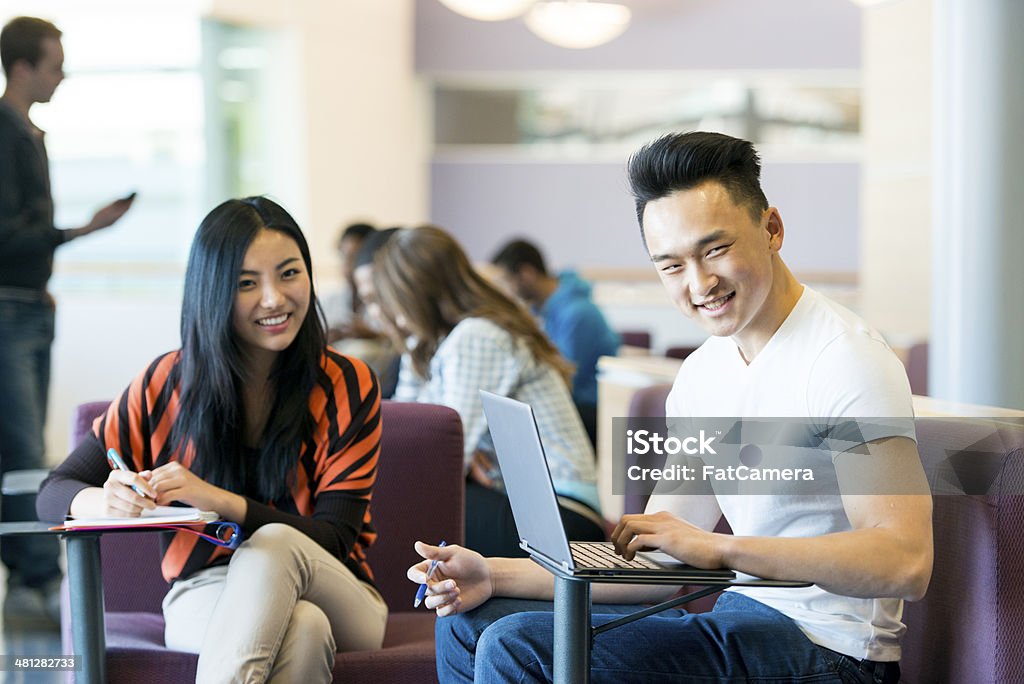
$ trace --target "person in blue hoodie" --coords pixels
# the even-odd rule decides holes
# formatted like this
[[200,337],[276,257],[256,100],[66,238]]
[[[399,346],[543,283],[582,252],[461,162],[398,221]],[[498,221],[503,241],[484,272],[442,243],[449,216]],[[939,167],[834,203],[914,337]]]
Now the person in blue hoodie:
[[600,356],[616,354],[621,343],[619,335],[610,328],[601,311],[591,298],[591,285],[572,271],[564,271],[555,276],[548,273],[542,253],[533,243],[517,238],[503,246],[492,259],[505,285],[529,306],[542,320],[544,330],[563,356],[576,366],[572,389],[572,396],[592,442],[596,442],[596,416],[597,394],[596,365]]

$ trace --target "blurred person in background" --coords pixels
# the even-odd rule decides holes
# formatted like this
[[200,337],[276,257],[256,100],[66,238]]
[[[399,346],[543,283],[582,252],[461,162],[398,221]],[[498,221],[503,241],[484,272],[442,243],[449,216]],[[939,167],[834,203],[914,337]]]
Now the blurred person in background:
[[527,304],[542,321],[544,330],[563,356],[576,367],[572,383],[572,396],[586,427],[592,444],[596,444],[597,385],[597,362],[600,356],[616,356],[621,343],[619,335],[611,329],[599,307],[591,300],[591,285],[572,270],[561,271],[557,276],[549,274],[543,255],[535,245],[525,240],[518,239],[509,242],[496,253],[492,260],[504,285]]
[[[446,405],[458,411],[464,428],[464,465],[468,479],[466,487],[466,546],[486,555],[523,556],[513,516],[493,455],[493,447],[479,395],[481,389],[529,403],[534,408],[566,531],[572,539],[603,540],[605,536],[599,509],[593,451],[568,389],[571,369],[526,309],[479,275],[458,243],[441,228],[427,226],[396,231],[374,258],[372,276],[376,302],[412,363],[404,366],[396,399]],[[405,382],[410,370],[419,383]]]
[[353,295],[359,299],[361,308],[363,325],[375,332],[371,347],[367,347],[368,339],[347,340],[342,339],[335,342],[336,347],[340,345],[353,351],[346,352],[365,360],[377,374],[380,381],[383,398],[390,399],[395,394],[400,375],[401,355],[397,332],[388,328],[386,319],[381,315],[373,286],[372,263],[376,253],[399,228],[388,228],[371,232],[362,240],[351,261],[351,283]]
[[[7,81],[0,103],[0,377],[3,383],[5,409],[0,412],[0,471],[5,474],[10,471],[43,468],[45,460],[44,433],[48,398],[51,347],[54,336],[55,302],[47,290],[56,247],[114,224],[130,209],[135,194],[115,201],[97,211],[87,225],[63,230],[54,226],[54,213],[44,132],[30,121],[29,112],[34,104],[48,102],[64,78],[61,30],[46,20],[30,17],[18,17],[8,22],[0,33],[0,57]],[[7,620],[49,620],[52,627],[59,624],[58,590],[61,574],[57,561],[59,548],[56,538],[36,536],[5,539],[0,547],[0,557],[9,570],[4,615]],[[9,522],[35,519],[31,496],[3,497],[1,518]]]
[[338,339],[367,338],[377,337],[379,333],[366,325],[363,319],[364,305],[357,292],[353,278],[356,256],[368,237],[376,231],[375,227],[367,223],[353,223],[342,229],[337,240],[337,252],[341,266],[342,286],[336,291],[321,298],[328,324],[328,340],[332,343]]

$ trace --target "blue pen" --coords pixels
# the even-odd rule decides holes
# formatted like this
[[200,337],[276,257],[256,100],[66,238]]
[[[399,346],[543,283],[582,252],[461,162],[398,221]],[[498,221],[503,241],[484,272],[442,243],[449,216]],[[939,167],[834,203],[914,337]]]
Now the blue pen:
[[[115,448],[112,447],[107,450],[107,457],[110,464],[120,470],[127,472],[132,472],[125,463]],[[133,490],[141,496],[148,499],[151,498],[135,485],[130,485]]]
[[[423,583],[419,587],[416,594],[414,602],[414,608],[418,608],[423,601],[424,600],[427,588],[427,583]],[[426,579],[428,580],[432,579],[438,564],[438,560],[435,559],[431,561],[426,574]],[[446,546],[446,542],[442,540],[438,545],[440,548]]]

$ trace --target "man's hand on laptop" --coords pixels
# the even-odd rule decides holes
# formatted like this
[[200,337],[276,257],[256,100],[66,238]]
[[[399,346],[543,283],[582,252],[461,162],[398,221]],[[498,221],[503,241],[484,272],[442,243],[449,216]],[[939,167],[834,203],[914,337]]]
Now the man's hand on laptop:
[[665,511],[652,514],[642,514],[624,515],[610,536],[617,552],[627,560],[633,560],[637,551],[660,550],[687,564],[703,569],[723,568],[721,548],[717,541],[720,536],[702,529]]
[[[456,545],[441,547],[429,545],[418,541],[414,544],[416,552],[426,560],[410,567],[407,571],[407,577],[416,584],[429,584],[424,602],[427,608],[435,610],[439,618],[471,610],[490,598],[494,590],[489,566],[486,559],[475,551]],[[430,563],[433,559],[439,561],[433,577],[428,581],[426,577]]]

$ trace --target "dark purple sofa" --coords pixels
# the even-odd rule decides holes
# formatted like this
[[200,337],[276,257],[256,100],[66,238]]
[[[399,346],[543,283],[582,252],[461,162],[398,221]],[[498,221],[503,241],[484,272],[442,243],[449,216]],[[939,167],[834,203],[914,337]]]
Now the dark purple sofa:
[[[411,610],[416,587],[405,578],[405,569],[417,559],[412,544],[418,539],[462,544],[464,519],[463,508],[462,426],[458,414],[447,407],[425,404],[408,404],[385,401],[381,410],[384,429],[372,510],[379,537],[367,553],[378,586],[390,609],[383,650],[339,653],[334,666],[334,681],[347,683],[436,682],[433,612]],[[194,681],[197,656],[164,648],[161,601],[168,588],[160,573],[158,534],[112,534],[102,538],[102,558],[106,613],[107,672],[109,682],[171,684]],[[79,406],[73,429],[76,444],[108,405],[99,402]],[[64,653],[74,653],[66,594],[62,618]]]
[[909,684],[979,682],[1004,683],[1024,681],[1024,493],[1024,424],[996,424],[976,421],[928,418],[916,420],[919,449],[935,493],[933,518],[935,558],[930,586],[924,600],[906,603],[903,620],[909,629],[903,640],[902,681]]
[[[995,422],[976,419],[918,418],[915,422],[919,449],[933,492],[934,569],[926,596],[918,602],[905,602],[903,620],[908,630],[903,639],[902,680],[903,684],[1024,683],[1024,447],[1024,422]],[[641,389],[633,396],[629,415],[655,418],[665,416],[665,400],[672,385],[664,384]],[[627,496],[625,513],[643,512],[647,497]],[[712,597],[689,604],[689,610],[708,610],[713,603]],[[729,532],[726,525],[716,531]]]

